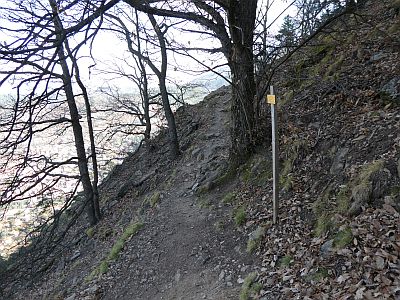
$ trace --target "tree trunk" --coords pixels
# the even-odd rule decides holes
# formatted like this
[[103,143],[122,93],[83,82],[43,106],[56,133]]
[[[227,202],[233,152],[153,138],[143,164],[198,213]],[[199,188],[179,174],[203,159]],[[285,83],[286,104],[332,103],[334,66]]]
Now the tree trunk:
[[[153,15],[149,14],[148,16],[151,23],[156,33],[158,39],[161,52],[161,70],[159,71],[152,68],[158,78],[163,107],[168,127],[169,141],[170,155],[172,159],[176,158],[179,154],[179,143],[177,133],[175,118],[170,105],[166,84],[166,75],[168,63],[167,58],[167,50],[164,36],[166,32],[162,32]],[[151,63],[149,67],[152,67]]]
[[93,201],[94,193],[88,169],[88,163],[86,155],[85,147],[82,129],[79,119],[79,115],[74,96],[72,85],[72,80],[64,51],[62,34],[63,28],[61,21],[58,16],[58,10],[57,5],[54,0],[49,0],[50,5],[54,16],[54,22],[55,30],[58,31],[56,44],[59,41],[57,53],[63,73],[63,88],[65,92],[70,115],[78,161],[78,166],[85,197],[85,201],[84,205],[86,206],[87,214],[89,222],[92,225],[96,224],[99,220],[96,215]]
[[[151,131],[150,106],[150,102],[148,90],[148,79],[145,65],[141,56],[138,56],[138,62],[139,70],[141,74],[141,78],[142,84],[139,88],[142,94],[142,101],[146,126],[144,136],[145,140],[150,140],[151,135]],[[136,22],[136,30],[137,42],[138,52],[142,54],[140,37],[139,22],[138,12],[139,11],[135,10]],[[127,39],[129,38],[127,35]]]
[[254,77],[253,46],[253,33],[255,24],[257,0],[242,0],[240,1],[230,1],[230,6],[228,10],[228,19],[232,42],[231,52],[228,61],[232,75],[232,84],[231,123],[231,135],[232,143],[230,159],[234,166],[243,163],[250,155],[254,150],[255,137],[254,133],[255,125],[254,111],[255,85]]

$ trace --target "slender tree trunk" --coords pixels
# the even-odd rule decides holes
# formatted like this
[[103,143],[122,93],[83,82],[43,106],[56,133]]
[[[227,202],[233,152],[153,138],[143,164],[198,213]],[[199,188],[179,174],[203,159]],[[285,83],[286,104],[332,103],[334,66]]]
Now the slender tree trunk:
[[[93,179],[92,183],[93,195],[92,200],[93,204],[94,212],[98,221],[101,219],[101,214],[99,202],[99,194],[98,187],[99,175],[97,157],[95,141],[94,136],[94,132],[92,119],[92,115],[90,102],[86,87],[83,83],[80,78],[79,69],[75,58],[72,58],[72,52],[68,49],[69,54],[71,57],[75,70],[75,77],[78,84],[82,91],[83,96],[85,103],[86,115],[90,141],[91,156],[93,173]],[[69,48],[67,41],[66,43],[67,48]]]
[[[149,140],[151,136],[151,128],[150,109],[148,87],[147,75],[145,69],[143,69],[142,75],[143,85],[143,106],[145,122],[146,126],[144,135],[145,139],[145,140]],[[144,68],[144,65],[141,62],[142,67]]]
[[164,111],[168,126],[169,141],[170,155],[172,159],[176,158],[179,154],[179,143],[177,133],[175,118],[170,105],[166,84],[167,60],[167,51],[164,34],[161,30],[155,19],[153,15],[149,14],[148,16],[151,23],[157,35],[160,47],[161,53],[161,70],[157,71],[153,69],[157,76],[159,81],[159,85],[162,101]]
[[79,115],[74,96],[72,85],[72,81],[63,46],[62,39],[62,35],[63,27],[61,21],[58,16],[58,12],[57,5],[54,0],[49,0],[54,17],[54,25],[57,32],[58,52],[57,54],[59,59],[63,74],[63,83],[70,115],[78,161],[78,166],[85,197],[85,203],[88,219],[92,226],[98,222],[93,201],[94,194],[89,173],[82,128],[79,119]]
[[233,165],[242,164],[254,150],[255,137],[254,133],[255,125],[254,111],[255,85],[254,75],[253,46],[253,34],[255,23],[257,4],[257,0],[245,0],[237,1],[231,0],[228,12],[228,19],[232,42],[231,52],[228,61],[232,75],[232,81],[231,126],[231,133],[232,143],[230,159]]
[[[143,58],[140,56],[138,56],[138,63],[141,74],[142,86],[141,92],[142,94],[142,101],[143,105],[144,115],[146,126],[144,136],[145,140],[149,140],[150,139],[151,129],[150,110],[149,112],[150,106],[149,102],[148,83],[146,69],[145,65],[143,62]],[[136,30],[137,42],[138,52],[140,53],[142,52],[141,47],[140,32],[138,24],[139,24],[139,19],[137,10],[135,10],[136,22]],[[127,39],[129,38],[127,35]]]

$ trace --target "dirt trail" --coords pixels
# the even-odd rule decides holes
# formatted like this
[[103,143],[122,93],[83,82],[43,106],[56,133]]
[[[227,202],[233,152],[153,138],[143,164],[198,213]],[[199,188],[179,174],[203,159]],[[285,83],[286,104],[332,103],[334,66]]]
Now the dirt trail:
[[[115,168],[101,186],[101,194],[104,217],[89,236],[87,225],[84,221],[75,226],[65,242],[68,246],[60,253],[50,269],[33,282],[33,286],[18,281],[8,288],[15,299],[40,299],[93,300],[106,299],[153,300],[237,299],[244,279],[257,265],[257,257],[246,252],[247,235],[233,224],[232,207],[221,202],[224,196],[235,188],[233,183],[211,189],[210,185],[226,171],[229,146],[229,110],[230,88],[222,88],[208,95],[202,103],[180,109],[176,115],[182,151],[182,155],[175,162],[168,159],[167,143],[165,131],[146,144],[137,153],[127,157],[123,163]],[[106,269],[100,275],[90,276],[108,256],[111,250],[129,224],[138,219],[143,223],[142,229],[125,243],[115,259],[110,260]],[[160,195],[156,205],[152,207],[145,200],[155,194]]]
[[[224,190],[217,189],[213,192],[204,196],[201,202],[213,206],[201,209],[197,195],[192,191],[218,173],[221,165],[227,157],[228,141],[226,127],[229,117],[227,108],[228,100],[220,101],[213,99],[204,109],[201,116],[206,122],[190,149],[186,151],[180,163],[176,165],[174,181],[166,186],[162,184],[159,189],[162,199],[157,208],[145,217],[144,229],[127,244],[121,256],[112,268],[106,279],[101,284],[106,299],[237,299],[241,280],[250,270],[252,259],[245,251],[246,241],[242,234],[234,229],[231,220],[231,211],[218,203],[224,195]],[[220,97],[226,97],[225,91]]]

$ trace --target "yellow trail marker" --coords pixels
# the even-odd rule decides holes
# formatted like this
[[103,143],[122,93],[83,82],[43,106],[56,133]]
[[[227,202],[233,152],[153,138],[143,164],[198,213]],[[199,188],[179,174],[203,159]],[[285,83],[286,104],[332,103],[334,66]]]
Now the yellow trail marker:
[[276,99],[275,95],[267,95],[266,99],[268,104],[276,104]]
[[279,199],[279,168],[278,161],[279,163],[278,142],[277,115],[277,109],[275,106],[276,102],[276,98],[274,92],[273,86],[270,86],[270,94],[266,96],[268,104],[271,104],[271,118],[272,140],[272,148],[273,170],[273,225],[278,223]]

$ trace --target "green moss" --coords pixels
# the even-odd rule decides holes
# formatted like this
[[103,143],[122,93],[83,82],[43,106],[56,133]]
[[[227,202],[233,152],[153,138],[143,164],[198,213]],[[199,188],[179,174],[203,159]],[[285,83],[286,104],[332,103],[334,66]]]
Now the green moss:
[[246,210],[244,206],[237,208],[234,213],[234,221],[236,225],[236,226],[240,226],[244,224],[246,220]]
[[200,197],[198,203],[200,208],[209,208],[213,205],[212,204],[209,198],[205,197]]
[[344,61],[344,55],[341,55],[336,61],[330,64],[325,73],[324,78],[330,78],[328,77],[334,78],[339,76],[339,73]]
[[206,185],[202,185],[204,186],[199,187],[196,192],[196,195],[199,196],[204,194],[210,190],[210,186]]
[[248,240],[247,245],[246,251],[249,253],[253,253],[257,248],[259,243],[257,242],[259,241],[253,240]]
[[223,221],[219,221],[215,223],[214,226],[215,227],[217,231],[222,231],[224,228],[224,223]]
[[213,188],[225,185],[226,184],[233,180],[236,177],[237,173],[237,168],[236,168],[232,166],[230,167],[229,167],[225,173],[224,173],[213,182],[212,187]]
[[293,257],[289,255],[287,255],[283,257],[279,260],[279,266],[282,267],[286,267],[290,266],[290,265],[293,261]]
[[319,282],[322,281],[324,279],[329,277],[329,270],[327,268],[321,267],[320,267],[317,271],[308,278],[312,280],[313,281]]
[[298,157],[301,150],[306,149],[307,149],[307,145],[306,141],[302,140],[295,140],[291,142],[289,142],[287,148],[283,151],[286,153],[286,157],[287,157],[283,162],[279,180],[280,184],[283,188],[287,190],[291,188],[292,186],[293,180],[293,176],[289,174],[293,171],[294,164]]
[[257,277],[257,273],[253,272],[254,273],[251,273],[245,278],[243,283],[242,286],[239,298],[241,300],[246,300],[250,299],[251,296],[254,295],[258,294],[262,287],[262,285],[258,283],[255,282]]
[[376,160],[362,167],[359,172],[358,176],[357,176],[347,184],[340,187],[336,195],[334,192],[332,186],[329,186],[318,200],[313,203],[313,211],[316,218],[316,222],[314,228],[314,232],[316,236],[320,236],[329,231],[333,232],[336,226],[333,220],[333,216],[337,213],[347,215],[351,206],[351,196],[352,192],[357,191],[358,194],[364,194],[369,193],[372,189],[371,176],[375,173],[381,170],[384,166],[384,160]]
[[143,223],[139,222],[135,222],[128,225],[128,226],[125,230],[121,237],[121,239],[125,241],[129,238],[134,235],[143,227]]
[[317,221],[315,226],[314,231],[315,236],[321,236],[333,228],[334,228],[334,222],[332,221],[332,217],[329,213],[325,213],[321,215],[320,214],[317,218]]
[[293,176],[292,174],[288,174],[288,175],[284,177],[282,175],[280,178],[280,182],[281,186],[284,191],[288,191],[292,189],[293,183]]
[[266,231],[266,227],[260,226],[253,232],[251,234],[248,241],[246,250],[248,253],[252,253],[257,249],[260,244],[262,239],[264,236]]
[[134,235],[143,227],[143,223],[139,222],[133,222],[127,226],[119,239],[114,244],[106,258],[101,262],[99,266],[92,271],[86,278],[85,281],[91,281],[96,277],[106,273],[108,270],[110,263],[118,258],[120,253],[122,250],[126,242],[130,237]]
[[251,288],[251,292],[254,294],[258,294],[261,290],[262,288],[262,284],[260,283],[256,282],[252,284]]
[[400,30],[400,22],[393,24],[390,28],[389,26],[388,33],[391,34],[397,34]]
[[109,266],[109,262],[108,261],[104,261],[100,264],[99,268],[99,272],[100,276],[101,274],[105,274],[108,270]]
[[351,195],[350,194],[350,190],[348,186],[346,184],[345,186],[341,186],[337,195],[337,211],[342,214],[346,214],[348,211],[350,207],[350,199]]
[[333,246],[339,249],[345,248],[348,245],[352,243],[353,237],[351,229],[348,227],[346,227],[346,228],[337,232],[334,238],[333,242]]
[[111,249],[110,254],[109,252],[108,259],[111,260],[116,260],[118,258],[119,254],[123,248],[124,246],[124,241],[122,240],[118,240],[113,246]]
[[399,195],[400,195],[400,186],[393,186],[390,190],[390,196],[395,197]]
[[161,196],[159,192],[158,191],[154,192],[151,196],[147,197],[144,201],[144,203],[147,203],[152,208],[154,208],[157,204],[159,201]]
[[375,173],[382,169],[384,165],[384,161],[382,160],[376,160],[378,161],[374,161],[362,167],[362,169],[361,169],[358,182],[362,183],[366,183],[369,182],[371,176]]
[[92,238],[94,235],[95,231],[94,227],[91,227],[86,230],[86,235],[90,238]]
[[258,185],[261,186],[265,185],[272,176],[272,167],[270,162],[263,157],[255,154],[252,158],[247,161],[247,163],[240,168],[240,172],[242,181],[248,184]]
[[167,181],[166,182],[165,186],[167,189],[171,188],[175,179],[177,174],[177,170],[175,168],[170,175]]
[[290,90],[285,93],[284,94],[280,100],[277,104],[278,108],[279,109],[286,105],[286,104],[291,102],[294,98],[294,91],[292,90]]
[[236,197],[236,194],[234,192],[230,192],[226,194],[221,201],[224,204],[230,204],[235,201]]

